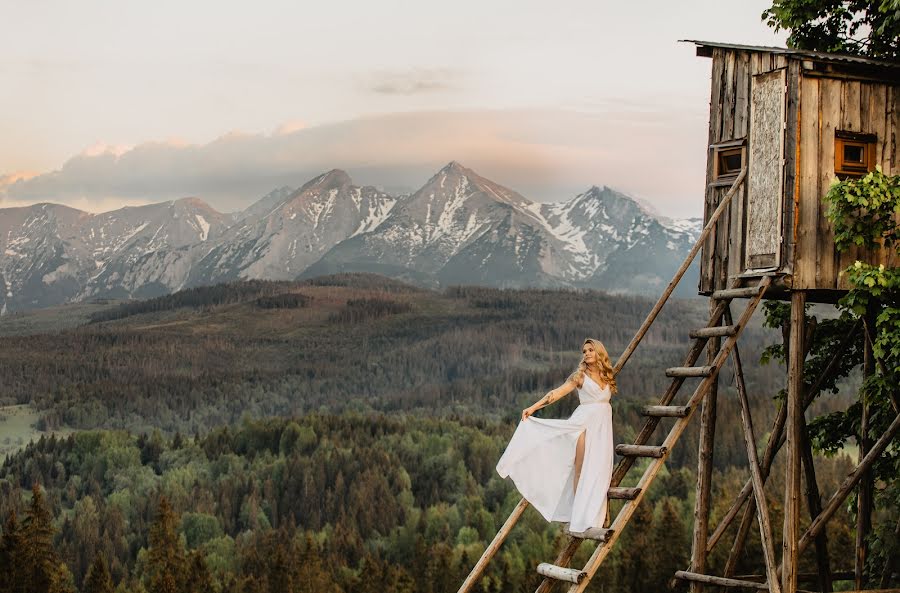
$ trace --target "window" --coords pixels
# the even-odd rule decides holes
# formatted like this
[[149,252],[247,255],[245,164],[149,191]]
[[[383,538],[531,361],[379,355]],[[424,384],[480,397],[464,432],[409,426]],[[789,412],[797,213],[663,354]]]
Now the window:
[[711,146],[713,151],[712,158],[714,159],[712,184],[716,185],[731,185],[737,177],[744,166],[746,162],[746,151],[745,140],[741,139],[717,144]]
[[840,179],[848,178],[861,177],[870,171],[874,170],[875,164],[875,148],[877,137],[872,134],[865,134],[835,130],[835,173]]

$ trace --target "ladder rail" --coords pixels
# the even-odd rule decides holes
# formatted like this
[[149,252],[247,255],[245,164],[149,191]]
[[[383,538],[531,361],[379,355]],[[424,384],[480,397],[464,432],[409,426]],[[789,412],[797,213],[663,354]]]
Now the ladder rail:
[[747,170],[744,166],[727,193],[722,199],[701,232],[699,237],[674,276],[642,324],[637,332],[619,358],[614,368],[614,374],[621,371],[655,320],[675,288],[680,282],[685,273],[717,223],[724,210],[743,183],[746,176]]
[[[674,276],[624,351],[619,357],[614,368],[614,375],[621,371],[656,319],[665,304],[715,227],[723,212],[746,178],[747,168],[743,167],[727,193],[723,197],[704,227],[700,235]],[[505,539],[512,527],[518,520],[528,503],[523,497],[476,564],[458,591],[458,593],[467,593],[478,579]],[[676,381],[683,381],[683,378],[676,378]],[[655,420],[651,417],[648,422]],[[569,547],[574,543],[570,541]],[[652,427],[655,431],[656,424]]]
[[664,464],[674,445],[686,428],[699,403],[707,393],[750,318],[756,309],[771,282],[771,276],[765,276],[760,283],[760,291],[750,302],[738,322],[738,331],[727,339],[717,354],[713,364],[716,368],[715,372],[701,381],[688,402],[690,409],[688,415],[677,420],[662,445],[666,450],[663,456],[652,460],[638,484],[641,489],[636,498],[627,502],[617,516],[611,527],[613,535],[602,545],[597,547],[583,569],[588,575],[580,584],[572,584],[567,593],[582,593],[602,563],[608,555],[626,525],[647,492],[648,488]]
[[[662,418],[657,416],[651,416],[645,420],[641,430],[634,440],[634,445],[642,445],[647,443],[654,433]],[[566,566],[574,555],[581,543],[579,538],[570,535],[565,546],[560,552],[553,563],[560,566]],[[617,464],[612,475],[610,485],[615,487],[619,485],[638,458],[630,456],[624,456]],[[683,361],[683,366],[692,366],[705,351],[709,336],[700,336],[694,339],[694,343]],[[658,405],[664,406],[669,405],[685,381],[686,377],[674,377],[666,390],[659,400]],[[719,301],[710,316],[707,326],[714,327],[720,323],[729,301]],[[556,583],[551,579],[545,578],[535,593],[549,593]],[[735,281],[732,286],[737,286],[740,281]]]

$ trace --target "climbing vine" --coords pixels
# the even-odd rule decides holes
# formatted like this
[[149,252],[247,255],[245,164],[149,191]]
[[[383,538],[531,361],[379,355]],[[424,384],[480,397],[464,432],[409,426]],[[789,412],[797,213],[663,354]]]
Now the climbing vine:
[[838,250],[843,252],[855,245],[871,248],[877,248],[882,244],[886,247],[890,247],[898,241],[898,224],[895,216],[900,210],[900,176],[885,176],[880,166],[860,179],[850,179],[833,183],[825,197],[829,205],[826,215],[834,226],[835,242]]
[[[884,433],[897,414],[896,406],[900,398],[900,269],[856,261],[843,272],[851,288],[838,304],[842,317],[835,323],[856,324],[870,312],[874,312],[874,322],[868,321],[875,367],[874,372],[862,383],[857,400],[848,409],[818,417],[809,423],[810,434],[817,449],[829,453],[838,452],[852,437],[858,442],[866,435],[872,443]],[[900,256],[900,227],[896,221],[900,209],[900,176],[887,175],[879,168],[859,179],[850,179],[834,183],[824,198],[828,204],[827,215],[834,227],[837,250],[844,253],[855,245],[869,249],[895,250]],[[869,539],[871,553],[868,559],[867,576],[870,583],[884,582],[885,575],[889,580],[891,558],[897,556],[899,549],[896,509],[900,507],[900,448],[895,439],[872,469],[875,491],[874,504],[875,514],[890,521],[877,521]],[[863,436],[861,419],[864,405],[868,408],[868,434]],[[858,364],[862,359],[858,344],[847,358]],[[853,368],[841,363],[839,373],[845,376]],[[819,354],[814,343],[810,356]]]

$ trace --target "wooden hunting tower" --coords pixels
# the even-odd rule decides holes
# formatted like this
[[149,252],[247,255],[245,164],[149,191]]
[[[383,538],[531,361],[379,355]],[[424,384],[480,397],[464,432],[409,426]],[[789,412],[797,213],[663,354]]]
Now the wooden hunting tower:
[[705,211],[707,221],[743,166],[747,167],[746,179],[704,249],[701,261],[700,292],[707,295],[728,285],[733,279],[774,272],[784,276],[775,288],[806,290],[810,301],[830,301],[848,288],[846,279],[838,273],[856,260],[888,266],[897,265],[894,250],[859,250],[838,255],[822,198],[835,177],[860,177],[880,164],[885,174],[900,174],[900,64],[837,54],[695,41],[698,56],[712,57],[712,67]]
[[[789,593],[813,589],[828,593],[839,576],[854,581],[856,593],[862,593],[872,499],[871,467],[900,431],[900,401],[892,395],[894,420],[874,443],[869,437],[867,404],[862,405],[858,464],[824,504],[819,494],[804,413],[852,340],[864,341],[864,376],[875,371],[872,341],[874,310],[846,338],[820,376],[807,386],[802,375],[809,341],[804,313],[806,302],[833,302],[850,288],[840,272],[856,260],[898,267],[893,249],[857,249],[838,254],[823,198],[834,178],[861,177],[879,165],[886,174],[900,174],[900,63],[816,52],[695,41],[698,55],[712,58],[712,74],[704,226],[698,240],[614,366],[614,373],[622,370],[699,252],[701,256],[699,292],[711,299],[708,325],[689,331],[692,344],[681,366],[665,370],[671,382],[656,403],[642,408],[645,421],[633,444],[618,444],[615,449],[620,458],[612,476],[607,498],[624,501],[610,526],[569,533],[555,560],[535,567],[543,578],[536,593],[549,593],[557,583],[566,584],[569,593],[581,593],[602,565],[696,411],[701,409],[696,496],[690,568],[672,576],[690,583],[691,593],[700,593],[705,585]],[[788,361],[787,397],[780,407],[761,455],[755,435],[737,341],[763,299],[791,300],[791,317],[786,346]],[[750,476],[738,497],[713,530],[708,529],[719,371],[731,359]],[[855,570],[847,575],[833,574],[828,561],[826,524],[853,491],[858,492]],[[784,448],[783,542],[774,542],[764,486],[777,453]],[[521,499],[458,591],[469,593],[529,503]],[[749,531],[757,524],[765,563],[759,575],[733,576]],[[739,515],[738,527],[722,575],[708,574],[707,557]],[[567,566],[586,538],[599,542],[586,565],[581,570]],[[814,575],[798,575],[799,554],[814,547],[818,570]],[[800,497],[805,497],[811,521],[805,533],[800,531]],[[673,405],[683,384],[700,379],[682,405]],[[662,417],[675,419],[661,441],[652,445]],[[889,558],[881,582],[882,589],[895,579]],[[732,306],[737,299],[746,299],[745,309],[732,317]],[[628,478],[631,468],[643,472],[638,480]],[[705,351],[706,365],[698,362]]]

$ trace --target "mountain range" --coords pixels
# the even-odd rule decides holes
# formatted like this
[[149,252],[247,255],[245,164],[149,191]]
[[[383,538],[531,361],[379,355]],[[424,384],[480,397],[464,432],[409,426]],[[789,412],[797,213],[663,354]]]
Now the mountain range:
[[[501,287],[590,287],[612,292],[656,294],[660,292],[699,235],[700,219],[673,220],[661,217],[622,193],[596,186],[566,201],[537,203],[454,162],[450,162],[413,194],[395,196],[370,186],[357,186],[344,171],[333,170],[314,178],[298,189],[281,186],[239,213],[220,213],[198,198],[189,198],[93,214],[50,202],[0,210],[0,313],[96,298],[147,298],[194,286],[244,279],[295,279],[340,272],[375,272],[432,288],[463,283]],[[683,295],[694,294],[696,270],[680,287]]]

